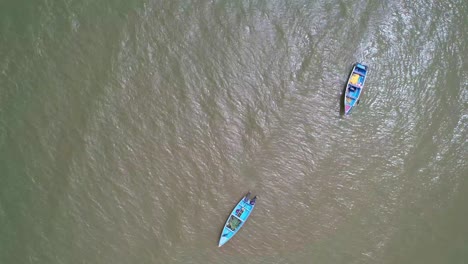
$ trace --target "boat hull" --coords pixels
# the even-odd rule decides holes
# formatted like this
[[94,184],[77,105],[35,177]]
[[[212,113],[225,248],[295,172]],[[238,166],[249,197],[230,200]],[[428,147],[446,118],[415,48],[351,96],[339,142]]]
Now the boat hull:
[[219,241],[218,246],[220,247],[230,240],[242,227],[247,219],[248,219],[251,213],[255,206],[255,204],[251,204],[246,194],[239,202],[232,211],[227,220],[223,228]]
[[362,93],[367,76],[368,70],[368,66],[360,63],[356,63],[353,67],[348,79],[345,90],[344,99],[344,115],[348,115],[351,111],[359,102],[360,97]]

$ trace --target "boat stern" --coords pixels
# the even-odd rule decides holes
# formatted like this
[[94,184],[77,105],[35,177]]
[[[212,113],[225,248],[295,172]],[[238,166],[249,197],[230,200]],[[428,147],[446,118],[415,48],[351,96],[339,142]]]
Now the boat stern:
[[367,68],[367,66],[361,63],[358,62],[354,65],[357,65],[355,66],[361,69],[366,70]]

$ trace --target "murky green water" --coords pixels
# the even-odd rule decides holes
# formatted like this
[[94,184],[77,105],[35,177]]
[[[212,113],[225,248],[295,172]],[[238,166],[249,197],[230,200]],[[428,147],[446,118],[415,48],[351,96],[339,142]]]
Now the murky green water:
[[[467,141],[468,109],[467,22],[468,4],[464,1],[241,1],[146,1],[4,0],[0,3],[0,263],[355,263],[468,263],[468,148]],[[239,234],[221,249],[217,247],[220,231],[232,207],[248,189],[259,196],[257,207]],[[340,95],[354,61],[367,63],[371,70],[360,105],[346,118],[340,116]]]

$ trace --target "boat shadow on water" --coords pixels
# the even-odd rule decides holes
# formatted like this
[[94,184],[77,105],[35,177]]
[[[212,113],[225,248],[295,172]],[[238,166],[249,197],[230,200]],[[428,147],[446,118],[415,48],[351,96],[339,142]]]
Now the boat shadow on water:
[[[346,90],[348,83],[347,81],[344,81],[342,85],[341,84],[342,89],[339,98],[340,104],[340,108],[339,112],[341,117],[344,117],[345,115],[345,106],[344,101],[346,94]],[[354,65],[350,65],[352,66],[348,68],[347,72],[351,72],[352,71],[354,67]],[[347,76],[348,80],[350,75],[351,77],[351,73]]]
[[342,88],[340,96],[339,95],[340,108],[339,113],[340,111],[340,116],[344,117],[345,115],[345,108],[344,99],[345,99],[347,83],[345,82],[342,86]]

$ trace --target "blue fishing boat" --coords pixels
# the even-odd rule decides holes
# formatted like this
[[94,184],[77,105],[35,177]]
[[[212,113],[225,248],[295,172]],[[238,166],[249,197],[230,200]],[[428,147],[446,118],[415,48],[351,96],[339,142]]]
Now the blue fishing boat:
[[356,63],[353,67],[348,80],[345,91],[344,100],[344,105],[345,115],[348,115],[354,106],[359,103],[359,101],[366,78],[368,70],[368,66],[360,63]]
[[224,226],[220,237],[218,246],[220,247],[228,241],[238,232],[250,215],[255,206],[256,196],[250,199],[250,192],[245,196],[243,197],[235,207],[229,216]]

